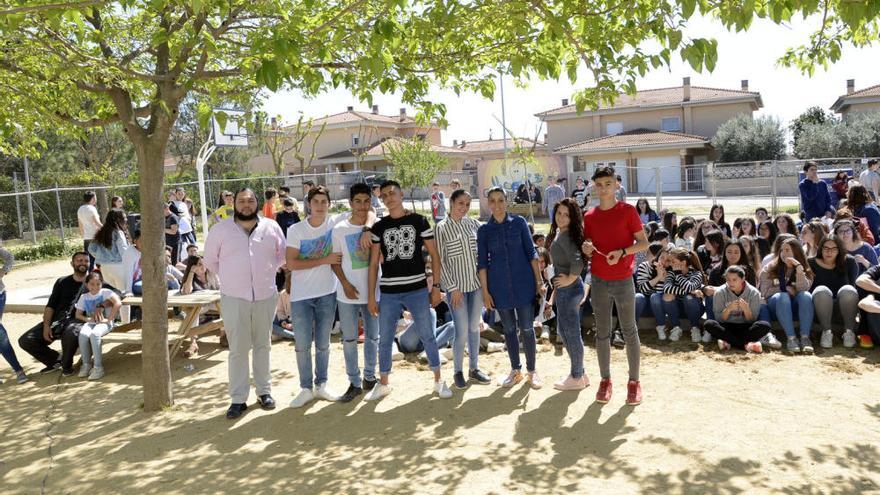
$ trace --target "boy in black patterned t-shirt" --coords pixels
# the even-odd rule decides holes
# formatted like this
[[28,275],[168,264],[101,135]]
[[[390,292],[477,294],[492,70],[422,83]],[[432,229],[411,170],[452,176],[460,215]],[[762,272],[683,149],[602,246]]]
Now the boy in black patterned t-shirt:
[[[430,308],[440,302],[439,258],[432,230],[424,216],[404,210],[402,189],[396,181],[388,180],[381,185],[381,197],[389,213],[371,227],[373,243],[368,280],[368,307],[371,313],[379,316],[379,360],[380,382],[366,395],[366,400],[378,400],[391,392],[388,378],[392,365],[392,346],[398,321],[404,309],[410,311],[424,347],[430,366],[434,373],[434,391],[442,398],[450,398],[453,394],[441,379],[439,353],[431,325]],[[430,294],[427,290],[423,248],[430,254],[435,278]],[[382,295],[378,303],[375,297],[377,281]],[[377,280],[381,254],[382,280]]]

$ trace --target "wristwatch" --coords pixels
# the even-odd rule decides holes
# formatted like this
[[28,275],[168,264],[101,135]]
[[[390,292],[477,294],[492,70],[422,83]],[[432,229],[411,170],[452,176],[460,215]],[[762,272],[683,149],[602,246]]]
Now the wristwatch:
[[370,227],[365,225],[362,229],[362,232],[370,232],[371,230],[371,228]]

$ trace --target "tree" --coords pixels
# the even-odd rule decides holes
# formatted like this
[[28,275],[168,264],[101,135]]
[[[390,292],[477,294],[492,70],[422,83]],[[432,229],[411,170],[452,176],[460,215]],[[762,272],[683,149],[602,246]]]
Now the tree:
[[432,149],[430,142],[421,138],[407,139],[393,138],[383,142],[382,147],[385,157],[392,165],[390,176],[395,180],[400,183],[401,187],[410,189],[410,197],[413,209],[415,210],[414,194],[417,188],[428,188],[432,183],[438,174],[448,166],[448,160],[438,152]]
[[773,160],[782,158],[785,152],[786,147],[784,131],[779,120],[770,116],[763,116],[753,119],[749,114],[739,114],[721,125],[712,140],[712,144],[717,153],[717,160],[721,162],[731,162]]
[[155,410],[172,403],[168,350],[161,209],[165,151],[183,100],[196,94],[212,104],[198,106],[199,122],[205,124],[215,103],[235,104],[245,109],[256,108],[258,89],[295,89],[312,96],[333,87],[344,87],[371,105],[373,92],[399,92],[403,101],[418,108],[421,120],[436,114],[444,125],[445,105],[426,100],[432,82],[456,92],[473,91],[492,97],[497,66],[520,81],[532,77],[576,80],[579,67],[592,75],[589,87],[573,95],[579,109],[613,100],[621,91],[634,92],[636,78],[651,69],[669,65],[672,56],[678,54],[697,70],[714,68],[717,57],[715,40],[684,37],[684,27],[697,10],[706,17],[717,16],[727,29],[746,30],[755,17],[766,17],[781,25],[797,15],[824,13],[823,22],[809,46],[798,48],[780,61],[809,72],[814,65],[836,60],[843,45],[865,45],[877,40],[878,2],[769,0],[713,3],[705,0],[625,0],[619,1],[531,0],[454,2],[437,0],[342,0],[335,2],[303,0],[97,0],[51,3],[47,0],[1,0],[0,15],[0,98],[0,151],[22,155],[34,148],[29,136],[42,125],[82,129],[120,122],[137,158],[141,198],[144,288],[143,374],[145,410]]
[[842,121],[834,120],[806,125],[803,129],[794,151],[799,158],[866,157],[880,156],[880,112],[869,112],[852,114]]
[[829,122],[836,122],[837,120],[833,113],[827,112],[818,106],[814,106],[807,109],[790,123],[789,128],[792,135],[792,139],[791,144],[793,149],[796,149],[798,145],[798,140],[805,127],[809,125],[822,124]]
[[[326,128],[326,124],[322,124],[320,128],[314,130],[312,118],[305,120],[301,113],[295,125],[286,127],[279,122],[280,116],[272,118],[269,128],[264,132],[263,141],[272,160],[276,175],[283,175],[285,167],[285,157],[292,152],[293,158],[300,164],[300,173],[305,174],[306,166],[311,164],[315,157],[315,145]],[[310,155],[306,156],[302,151],[308,139],[311,139]]]

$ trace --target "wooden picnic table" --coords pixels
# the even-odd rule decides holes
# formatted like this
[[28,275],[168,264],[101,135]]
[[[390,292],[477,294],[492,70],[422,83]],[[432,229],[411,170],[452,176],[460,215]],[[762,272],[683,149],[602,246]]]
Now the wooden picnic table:
[[[215,290],[204,290],[187,295],[169,294],[167,302],[168,307],[179,307],[186,315],[177,328],[176,337],[170,357],[174,357],[184,340],[213,331],[222,330],[223,322],[221,318],[199,325],[199,317],[203,309],[220,309],[220,292]],[[140,320],[115,326],[112,332],[104,337],[104,341],[119,341],[136,343],[140,342],[140,335],[134,336],[134,330],[140,330],[142,325]],[[138,306],[143,306],[143,298],[138,296],[129,296],[122,300],[123,305]],[[126,338],[130,334],[134,339]],[[172,336],[171,331],[168,338]]]

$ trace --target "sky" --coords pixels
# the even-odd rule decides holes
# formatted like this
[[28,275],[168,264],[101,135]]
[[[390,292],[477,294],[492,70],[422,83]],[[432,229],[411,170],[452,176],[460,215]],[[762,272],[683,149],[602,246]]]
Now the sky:
[[[756,20],[748,32],[732,33],[725,30],[721,24],[704,18],[697,18],[685,32],[685,37],[713,37],[718,40],[718,61],[714,72],[697,73],[677,55],[673,55],[671,67],[654,70],[636,82],[639,90],[682,85],[682,77],[690,77],[692,85],[739,90],[741,79],[749,79],[749,90],[760,92],[764,106],[755,115],[770,115],[781,119],[784,126],[810,106],[817,105],[827,110],[841,94],[846,94],[846,79],[855,79],[856,91],[880,83],[880,73],[876,70],[880,59],[880,45],[862,49],[845,47],[840,60],[826,70],[819,66],[811,79],[794,68],[778,67],[775,61],[785,53],[786,48],[803,44],[820,22],[818,18],[800,19],[787,26],[778,26],[769,21]],[[533,114],[560,106],[562,98],[569,98],[575,89],[589,85],[589,79],[579,79],[577,86],[571,85],[566,77],[559,81],[532,81],[527,88],[516,88],[511,79],[504,80],[506,127],[519,137],[543,136],[545,129]],[[475,94],[460,95],[435,89],[427,99],[446,104],[449,126],[442,134],[442,144],[451,145],[453,140],[479,140],[502,137],[500,94],[496,91],[494,102]],[[369,112],[369,107],[345,90],[335,90],[307,100],[299,92],[282,92],[271,94],[264,101],[264,109],[270,115],[281,115],[283,121],[295,122],[299,112],[314,118],[345,111],[348,105]],[[396,115],[402,106],[400,96],[376,94],[373,99],[382,115]],[[408,113],[413,116],[414,110],[408,106]]]

